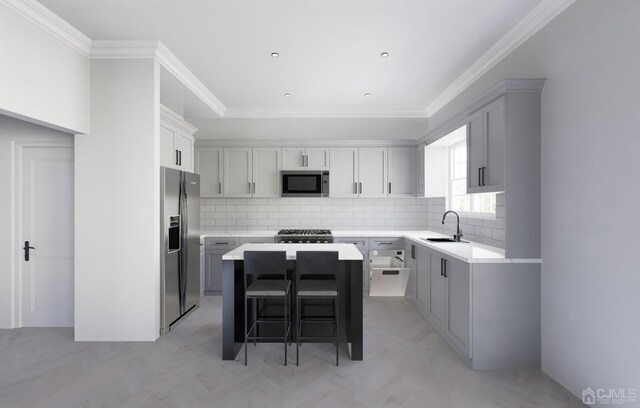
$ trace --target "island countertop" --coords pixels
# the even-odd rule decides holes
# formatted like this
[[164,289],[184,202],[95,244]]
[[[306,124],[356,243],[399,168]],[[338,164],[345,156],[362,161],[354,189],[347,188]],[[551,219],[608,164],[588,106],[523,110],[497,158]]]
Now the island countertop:
[[296,251],[335,251],[339,253],[339,260],[344,261],[363,261],[363,254],[352,244],[344,244],[334,243],[318,245],[319,244],[295,243],[280,243],[276,244],[266,243],[259,244],[245,244],[228,252],[222,256],[223,261],[230,260],[244,260],[244,251],[286,251],[286,256],[287,260],[296,260]]

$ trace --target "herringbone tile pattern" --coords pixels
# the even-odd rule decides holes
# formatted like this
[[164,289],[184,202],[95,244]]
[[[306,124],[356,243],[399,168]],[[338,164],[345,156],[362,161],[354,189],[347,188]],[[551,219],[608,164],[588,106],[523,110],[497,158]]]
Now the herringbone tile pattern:
[[244,368],[240,355],[236,362],[221,361],[221,297],[204,298],[200,308],[170,333],[153,343],[74,343],[72,329],[24,329],[0,331],[0,407],[44,407],[48,408],[99,407],[305,407],[474,407],[576,407],[582,405],[558,384],[539,371],[505,371],[495,372],[471,370],[405,299],[365,298],[364,362],[353,362],[348,359],[347,350],[342,350],[339,368],[334,365],[333,344],[305,344],[301,350],[301,366],[295,367],[295,347],[291,346],[289,367],[282,366],[283,350],[282,344],[260,344],[249,348],[249,366]]

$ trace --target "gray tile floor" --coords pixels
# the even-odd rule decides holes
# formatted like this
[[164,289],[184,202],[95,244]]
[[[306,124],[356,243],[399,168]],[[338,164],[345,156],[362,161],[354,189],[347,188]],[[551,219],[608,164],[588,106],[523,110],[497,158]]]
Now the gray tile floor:
[[206,297],[200,308],[174,330],[154,343],[73,343],[73,329],[32,329],[0,330],[0,407],[306,407],[556,407],[579,407],[581,403],[541,371],[474,371],[469,369],[456,354],[406,300],[393,298],[365,298],[364,313],[365,358],[363,362],[351,362],[343,349],[339,368],[334,365],[333,345],[327,344],[307,344],[301,350],[301,366],[295,367],[295,346],[290,347],[290,366],[282,366],[283,349],[280,344],[261,344],[249,348],[249,367],[243,367],[241,356],[234,362],[221,361],[221,297]]

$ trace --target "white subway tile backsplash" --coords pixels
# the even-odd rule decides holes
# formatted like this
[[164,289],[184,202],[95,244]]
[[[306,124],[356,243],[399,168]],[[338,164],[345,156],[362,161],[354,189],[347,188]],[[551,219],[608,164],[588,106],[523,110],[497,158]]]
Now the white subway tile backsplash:
[[[371,230],[422,230],[427,229],[450,235],[454,233],[456,228],[455,217],[448,216],[445,225],[441,224],[446,202],[445,198],[347,199],[315,198],[253,198],[239,199],[201,199],[201,226],[204,231],[210,231],[263,229],[276,230],[282,228],[326,228],[346,230],[366,229]],[[461,226],[465,239],[504,248],[504,211],[504,195],[500,193],[497,197],[497,217],[492,220],[461,217]]]

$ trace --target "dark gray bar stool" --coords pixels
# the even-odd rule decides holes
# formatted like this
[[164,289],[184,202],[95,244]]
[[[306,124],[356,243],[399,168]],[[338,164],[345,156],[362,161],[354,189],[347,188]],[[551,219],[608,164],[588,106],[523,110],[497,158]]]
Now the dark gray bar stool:
[[[244,320],[245,338],[245,367],[247,363],[247,346],[248,340],[254,340],[254,345],[258,339],[271,340],[282,339],[285,347],[285,354],[284,365],[287,366],[287,339],[290,346],[291,318],[289,311],[290,303],[290,293],[291,281],[287,279],[286,256],[286,251],[245,251],[244,256],[245,316]],[[281,297],[284,302],[284,311],[282,319],[275,318],[261,319],[259,314],[258,303],[260,299],[276,299]],[[274,337],[258,336],[258,326],[262,323],[278,323],[283,324],[283,336]],[[248,308],[250,298],[253,303],[254,321],[248,329]],[[248,276],[253,277],[253,281],[248,285]],[[269,275],[269,279],[260,279],[264,275]],[[250,336],[255,329],[256,335]]]
[[[297,335],[296,348],[296,366],[299,362],[299,348],[302,340],[314,340],[333,339],[336,347],[336,365],[339,365],[339,338],[338,334],[339,320],[339,293],[337,285],[337,275],[339,271],[339,262],[338,251],[298,251],[296,257],[296,330]],[[333,299],[334,313],[333,317],[303,317],[303,299],[312,299]],[[331,323],[334,327],[334,336],[301,336],[303,323]]]

